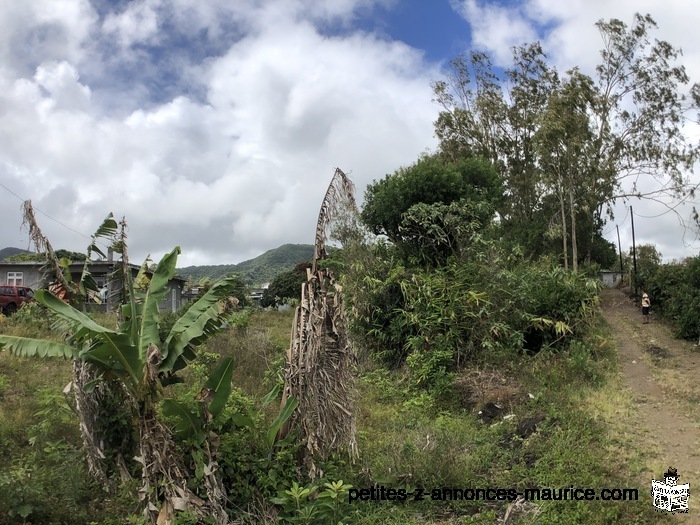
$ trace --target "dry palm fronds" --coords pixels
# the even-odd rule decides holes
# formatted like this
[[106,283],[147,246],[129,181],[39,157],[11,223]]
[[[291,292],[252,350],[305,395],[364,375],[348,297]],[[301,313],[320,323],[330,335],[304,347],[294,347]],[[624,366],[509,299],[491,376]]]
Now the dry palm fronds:
[[357,210],[354,198],[354,185],[344,172],[337,168],[322,202],[318,218],[315,236],[315,245],[314,256],[312,266],[312,272],[315,273],[317,269],[317,262],[327,257],[325,244],[327,240],[330,227],[339,212],[349,209],[353,211]]
[[315,461],[335,450],[346,448],[352,454],[356,454],[355,427],[352,398],[355,355],[347,335],[342,289],[335,281],[330,269],[319,269],[318,262],[327,256],[325,246],[328,230],[336,213],[344,207],[355,209],[352,182],[337,168],[321,206],[316,231],[314,256],[311,269],[307,270],[307,281],[302,285],[301,300],[296,312],[287,359],[282,406],[291,395],[299,401],[298,409],[280,431],[278,438],[283,439],[292,429],[298,431],[302,446],[303,459],[311,480],[319,473]]
[[29,237],[32,243],[35,247],[38,253],[44,253],[46,257],[46,263],[54,278],[59,288],[63,289],[65,294],[71,295],[75,293],[77,289],[74,283],[68,281],[65,276],[64,271],[54,250],[50,242],[43,234],[37,223],[33,208],[30,199],[23,203],[22,209],[23,213],[23,221],[22,226],[28,228]]
[[[203,480],[207,494],[207,501],[201,499],[188,488],[188,470],[185,465],[182,455],[173,439],[172,432],[157,417],[155,405],[147,400],[138,404],[134,403],[132,409],[138,420],[139,429],[140,456],[135,459],[142,465],[142,485],[139,491],[140,498],[151,521],[158,524],[169,525],[173,519],[176,511],[189,510],[204,521],[214,517],[216,525],[224,525],[229,523],[228,517],[225,511],[226,501],[226,492],[221,480],[216,474],[219,465],[214,461],[215,452],[209,442],[204,443],[207,460],[203,473]],[[158,367],[163,359],[158,347],[151,343],[148,348],[144,383],[147,389],[155,388],[158,380]]]
[[72,390],[75,410],[79,418],[79,425],[89,473],[106,489],[110,491],[114,489],[114,485],[107,477],[104,464],[105,456],[104,452],[105,446],[102,437],[95,430],[98,426],[98,419],[101,414],[101,406],[103,402],[103,388],[108,388],[106,384],[97,385],[89,394],[85,390],[85,385],[97,378],[91,365],[79,360],[73,360],[73,381],[63,390],[66,397]]
[[[85,393],[84,386],[96,378],[94,372],[88,364],[74,360],[73,373],[73,380],[70,384],[74,393],[74,408],[79,418],[81,435],[86,456],[89,473],[108,490],[113,488],[113,484],[109,482],[104,463],[105,458],[103,441],[96,429],[97,418],[100,416],[101,388],[96,388],[89,393]],[[37,223],[31,201],[27,200],[23,204],[23,226],[27,227],[31,241],[35,245],[37,252],[45,254],[47,267],[53,274],[52,285],[49,286],[49,290],[63,300],[70,299],[77,291],[77,286],[72,282],[68,281],[57,256],[50,242],[43,234]],[[64,392],[68,394],[71,388],[67,388]]]

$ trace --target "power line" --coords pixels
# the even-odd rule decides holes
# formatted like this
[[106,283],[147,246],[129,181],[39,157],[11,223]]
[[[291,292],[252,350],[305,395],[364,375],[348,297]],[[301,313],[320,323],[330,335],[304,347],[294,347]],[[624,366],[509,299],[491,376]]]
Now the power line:
[[630,209],[626,208],[626,213],[624,218],[622,222],[618,225],[614,225],[606,231],[605,232],[601,234],[601,236],[605,236],[606,235],[612,231],[617,227],[624,225],[624,224],[629,216],[629,210]]
[[[37,208],[33,207],[34,210],[40,213],[44,216],[60,225],[74,233],[88,239],[92,238],[74,229]],[[28,199],[24,199],[18,195],[4,184],[0,183],[0,187],[4,188],[4,189],[24,203]],[[106,247],[108,245],[102,244]]]

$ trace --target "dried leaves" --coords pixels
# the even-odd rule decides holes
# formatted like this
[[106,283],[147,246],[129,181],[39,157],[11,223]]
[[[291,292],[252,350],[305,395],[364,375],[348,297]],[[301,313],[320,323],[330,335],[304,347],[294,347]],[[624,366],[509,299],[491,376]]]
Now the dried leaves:
[[302,444],[303,459],[311,480],[322,473],[317,470],[316,462],[334,450],[347,449],[352,455],[356,453],[353,389],[355,355],[347,335],[342,289],[335,281],[330,269],[318,269],[318,261],[327,256],[325,245],[328,230],[336,214],[345,207],[355,210],[354,188],[351,182],[340,169],[336,170],[322,203],[317,225],[314,257],[311,270],[307,270],[307,280],[302,286],[301,300],[296,312],[287,359],[282,407],[291,395],[299,401],[299,408],[280,431],[277,439],[282,439],[293,429],[297,430]]

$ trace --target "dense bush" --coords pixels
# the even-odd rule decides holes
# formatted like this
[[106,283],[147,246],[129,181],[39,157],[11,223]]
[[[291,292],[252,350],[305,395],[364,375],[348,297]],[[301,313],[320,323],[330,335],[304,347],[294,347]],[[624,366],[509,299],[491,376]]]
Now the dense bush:
[[373,233],[386,235],[394,242],[405,240],[406,234],[400,230],[405,214],[412,206],[419,204],[448,204],[462,200],[494,204],[503,198],[503,185],[494,167],[489,163],[478,158],[462,159],[456,162],[447,162],[439,156],[425,156],[409,167],[400,169],[393,174],[369,185],[365,193],[365,203],[361,216],[363,222]]
[[676,330],[676,336],[684,338],[700,338],[700,257],[694,257],[686,260],[683,264],[672,264],[659,266],[644,274],[638,284],[650,295],[654,310],[661,313],[672,322]]
[[302,283],[306,281],[306,272],[310,265],[309,263],[300,263],[291,270],[281,273],[273,279],[269,286],[263,293],[261,304],[262,307],[276,306],[285,302],[285,300],[294,299],[299,299]]
[[345,282],[353,307],[352,328],[357,340],[375,356],[385,363],[396,365],[406,362],[419,383],[440,389],[449,381],[448,372],[464,361],[477,358],[484,352],[499,352],[538,351],[544,347],[558,347],[581,334],[586,321],[593,313],[598,290],[597,282],[582,275],[567,271],[547,261],[534,264],[525,260],[516,253],[503,250],[498,242],[476,238],[470,254],[449,260],[447,264],[432,268],[410,267],[392,253],[392,247],[375,245],[376,257],[357,274],[347,273]]

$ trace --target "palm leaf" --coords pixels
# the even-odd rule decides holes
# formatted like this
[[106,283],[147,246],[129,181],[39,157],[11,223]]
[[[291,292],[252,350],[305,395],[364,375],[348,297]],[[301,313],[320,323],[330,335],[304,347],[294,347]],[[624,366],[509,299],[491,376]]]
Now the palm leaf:
[[151,343],[161,346],[158,326],[159,312],[158,305],[164,298],[168,290],[167,285],[176,272],[177,257],[180,252],[180,248],[176,247],[162,258],[154,272],[147,290],[142,297],[142,305],[139,319],[138,338],[137,345],[140,361],[145,362],[147,357],[148,347]]
[[79,293],[83,296],[87,296],[89,291],[98,292],[97,284],[89,271],[89,265],[91,261],[91,256],[93,252],[99,254],[102,258],[106,258],[105,253],[97,246],[97,240],[103,238],[112,240],[117,231],[117,224],[110,213],[93,235],[91,239],[91,243],[87,249],[87,258],[85,259],[81,276],[79,283]]
[[117,222],[113,217],[113,213],[110,213],[93,235],[91,244],[88,248],[88,253],[93,252],[98,253],[101,257],[106,258],[105,254],[101,250],[97,245],[96,241],[100,238],[109,239],[113,239],[117,232],[118,228]]
[[239,281],[237,277],[227,277],[217,282],[195,303],[176,321],[167,337],[162,349],[164,357],[160,370],[168,370],[173,368],[178,359],[189,346],[200,344],[210,336],[225,328],[224,322],[226,314],[224,309],[220,304],[221,299],[228,297],[238,285]]
[[213,370],[204,386],[213,391],[214,395],[209,405],[208,410],[215,419],[224,407],[232,391],[231,383],[233,370],[233,359],[230,357],[224,357],[214,371]]
[[57,342],[20,337],[12,336],[0,335],[0,349],[8,350],[11,354],[22,357],[52,357],[75,358],[78,356],[78,350],[71,346]]

